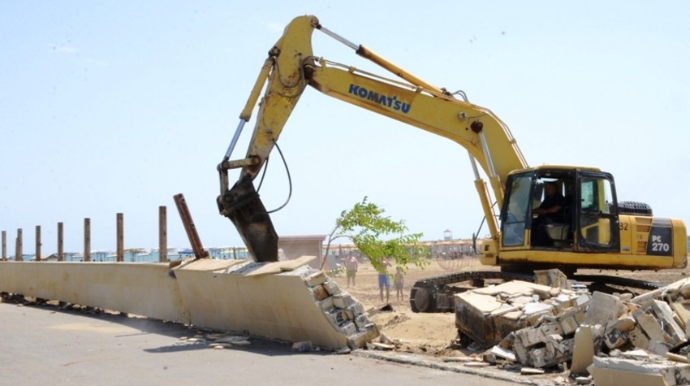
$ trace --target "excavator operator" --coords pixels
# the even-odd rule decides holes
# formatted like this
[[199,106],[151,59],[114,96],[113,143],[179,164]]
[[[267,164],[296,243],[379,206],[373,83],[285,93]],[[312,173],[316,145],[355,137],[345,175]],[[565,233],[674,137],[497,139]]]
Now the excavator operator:
[[548,181],[544,184],[545,197],[538,208],[533,209],[533,214],[538,215],[538,217],[532,221],[532,245],[537,246],[543,246],[548,244],[549,240],[546,229],[547,225],[551,223],[564,223],[564,209],[566,205],[566,199],[558,190],[558,186],[556,182]]

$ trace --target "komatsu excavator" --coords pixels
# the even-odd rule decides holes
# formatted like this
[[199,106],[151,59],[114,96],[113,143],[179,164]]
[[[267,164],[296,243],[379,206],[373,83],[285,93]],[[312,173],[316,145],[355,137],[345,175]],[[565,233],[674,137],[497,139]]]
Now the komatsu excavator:
[[[618,202],[613,175],[592,167],[549,165],[529,167],[508,127],[488,109],[468,102],[464,92],[451,93],[429,83],[393,64],[363,45],[356,45],[322,26],[315,16],[296,17],[286,28],[283,35],[270,50],[240,118],[240,122],[219,168],[221,189],[217,202],[221,214],[231,219],[255,261],[276,261],[278,256],[278,236],[253,184],[274,147],[290,115],[306,88],[310,86],[327,95],[454,141],[468,151],[475,178],[474,182],[491,237],[482,241],[479,253],[481,264],[501,267],[500,272],[467,272],[424,279],[414,284],[410,297],[412,309],[419,312],[451,311],[453,307],[450,286],[455,282],[472,279],[499,278],[523,278],[535,269],[558,268],[572,276],[580,268],[627,270],[655,270],[687,267],[687,234],[685,224],[680,219],[654,218],[649,206],[639,202]],[[389,79],[315,56],[312,52],[311,36],[316,29],[351,48],[358,54],[400,78]],[[247,156],[237,160],[230,159],[245,124],[250,118],[265,86]],[[554,184],[564,203],[556,215],[546,220],[538,215],[546,184]],[[229,188],[228,169],[241,168],[237,182]],[[488,179],[488,185],[480,174],[479,167]],[[541,232],[546,237],[534,237]]]

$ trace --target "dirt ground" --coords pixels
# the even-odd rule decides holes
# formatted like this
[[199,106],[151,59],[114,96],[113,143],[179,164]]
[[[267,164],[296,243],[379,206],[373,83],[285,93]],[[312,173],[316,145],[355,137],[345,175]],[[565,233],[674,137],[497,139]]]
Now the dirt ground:
[[[481,270],[491,269],[480,264],[476,258],[449,262],[432,260],[430,265],[422,269],[413,266],[409,267],[404,279],[403,300],[397,300],[395,290],[391,283],[389,302],[393,311],[374,312],[371,318],[378,325],[381,332],[393,340],[398,339],[403,343],[396,351],[435,356],[465,356],[473,354],[471,350],[457,346],[455,340],[457,336],[453,313],[440,313],[428,314],[411,312],[409,301],[409,295],[412,285],[419,279],[461,271],[482,269]],[[383,302],[381,301],[377,273],[368,263],[360,263],[355,285],[348,287],[345,275],[332,277],[340,287],[351,294],[369,310],[381,308],[385,304],[385,291]],[[630,272],[626,271],[585,270],[577,271],[584,274],[614,275],[659,282],[668,284],[684,278],[690,273],[690,268],[680,270],[668,270],[655,272],[643,271]],[[633,290],[642,294],[645,290]]]
[[[454,323],[455,317],[453,313],[437,313],[431,314],[415,313],[411,311],[409,303],[409,295],[411,287],[417,280],[429,277],[441,275],[456,271],[469,269],[479,263],[474,259],[469,259],[461,263],[451,264],[444,264],[448,270],[434,260],[424,270],[413,266],[409,266],[404,278],[403,299],[398,300],[391,280],[389,301],[392,311],[375,312],[370,318],[378,325],[381,332],[392,339],[399,339],[403,344],[397,351],[438,356],[463,356],[463,352],[452,349],[457,333]],[[347,287],[347,280],[344,275],[333,278],[342,289],[347,291],[363,304],[366,310],[376,309],[386,304],[384,291],[384,301],[381,301],[378,285],[378,274],[369,263],[360,263],[356,278],[355,286]]]

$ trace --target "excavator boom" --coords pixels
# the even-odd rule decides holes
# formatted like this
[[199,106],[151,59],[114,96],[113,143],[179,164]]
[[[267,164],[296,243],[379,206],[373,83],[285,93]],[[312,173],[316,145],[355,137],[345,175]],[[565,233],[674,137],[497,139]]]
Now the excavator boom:
[[[252,182],[265,163],[297,102],[308,85],[322,93],[449,139],[459,144],[467,150],[475,170],[475,181],[493,240],[498,240],[499,234],[489,193],[477,170],[477,163],[489,178],[493,195],[500,207],[502,203],[505,179],[512,170],[527,168],[527,164],[507,126],[488,109],[457,99],[449,93],[398,67],[364,46],[357,46],[321,26],[314,16],[304,16],[294,19],[286,28],[284,34],[271,50],[247,103],[240,117],[241,122],[226,155],[218,167],[221,178],[221,193],[217,200],[220,212],[234,223],[254,259],[258,261],[275,261],[277,257],[277,234]],[[400,77],[402,81],[388,79],[312,56],[311,42],[313,29],[319,29],[354,49],[358,54]],[[241,129],[251,116],[251,109],[256,104],[260,89],[267,88],[261,101],[249,149],[244,159],[233,161],[229,159]],[[232,168],[242,168],[239,179],[232,188],[228,188],[227,170]]]

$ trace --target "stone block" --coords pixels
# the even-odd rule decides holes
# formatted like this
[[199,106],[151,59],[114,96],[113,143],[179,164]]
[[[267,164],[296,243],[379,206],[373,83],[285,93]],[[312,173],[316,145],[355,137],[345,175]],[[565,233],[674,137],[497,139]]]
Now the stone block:
[[326,312],[325,314],[328,319],[331,323],[333,325],[337,327],[341,325],[343,323],[349,320],[347,316],[348,316],[343,310],[335,308],[333,308],[330,312]]
[[330,312],[334,305],[332,297],[328,297],[324,299],[318,302],[317,302],[320,306],[322,310],[326,312]]
[[343,309],[355,303],[355,301],[350,294],[344,291],[334,296],[333,297],[334,305],[335,307]]
[[680,325],[683,329],[686,335],[686,336],[690,336],[690,305],[677,301],[670,304],[670,306],[675,313],[675,314],[680,321]]
[[346,321],[342,323],[338,326],[338,327],[341,332],[348,336],[356,334],[358,330],[356,324],[351,321]]
[[531,362],[530,361],[529,351],[522,345],[521,340],[516,338],[512,345],[513,352],[515,353],[517,360],[524,366]]
[[661,326],[666,333],[672,337],[670,342],[671,348],[675,348],[686,343],[687,341],[687,336],[684,330],[676,321],[675,315],[668,303],[656,300],[652,302],[652,308],[656,316],[661,322]]
[[615,349],[624,346],[628,342],[627,335],[615,328],[608,328],[604,335],[604,342],[609,349]]
[[526,348],[528,348],[540,343],[545,343],[550,335],[562,335],[563,331],[559,323],[549,323],[551,324],[546,324],[536,327],[528,327],[515,331],[516,340],[519,339],[522,345]]
[[559,321],[564,335],[569,335],[575,333],[579,325],[574,315],[569,315],[558,319],[560,320]]
[[561,271],[557,269],[551,269],[547,270],[538,270],[534,272],[535,276],[535,283],[537,284],[544,285],[556,288],[570,289],[570,283],[568,280],[566,275]]
[[547,363],[552,359],[549,358],[545,347],[533,349],[528,352],[528,362],[525,364],[540,368],[545,367]]
[[314,286],[320,285],[324,283],[328,280],[328,276],[322,271],[318,271],[311,274],[304,279],[309,287],[316,287]]
[[621,332],[627,332],[631,330],[635,327],[636,323],[634,318],[630,316],[621,317],[621,318],[611,323],[607,326],[607,330],[610,328],[614,328]]
[[570,296],[563,294],[551,299],[551,303],[555,306],[556,310],[556,314],[560,314],[567,311],[572,308],[577,306],[577,296]]
[[649,349],[649,345],[650,343],[649,339],[642,330],[639,326],[636,326],[628,332],[628,340],[632,343],[634,347],[645,350]]
[[334,295],[338,294],[342,291],[336,282],[332,280],[329,280],[322,284],[326,290],[331,296]]
[[365,315],[360,315],[355,317],[354,321],[358,329],[364,329],[370,322],[367,316]]
[[660,321],[655,316],[649,309],[645,310],[639,310],[633,315],[638,324],[650,339],[662,343],[670,345],[672,337],[666,333],[661,325]]
[[348,336],[347,344],[349,348],[354,349],[358,348],[363,347],[368,343],[372,341],[379,336],[379,331],[375,324],[370,324],[371,328]]
[[615,296],[602,293],[597,291],[592,294],[592,297],[584,317],[584,320],[582,324],[593,325],[600,324],[598,325],[606,326],[611,321],[615,321],[626,312],[626,308],[620,300]]
[[350,311],[354,317],[364,314],[364,307],[361,303],[357,302],[356,302],[345,308]]
[[606,328],[603,335],[603,341],[609,349],[613,349],[621,347],[628,342],[627,333],[633,329],[636,325],[635,319],[631,316],[625,316],[613,322],[610,322]]
[[[529,355],[530,363],[528,365],[538,368],[550,367],[569,360],[572,356],[574,341],[574,339],[563,339],[556,335],[554,335],[545,343],[545,347],[541,348],[537,348],[530,350]],[[555,339],[557,337],[560,339]]]
[[312,293],[315,300],[320,301],[325,299],[330,296],[323,286],[319,284],[309,289]]

